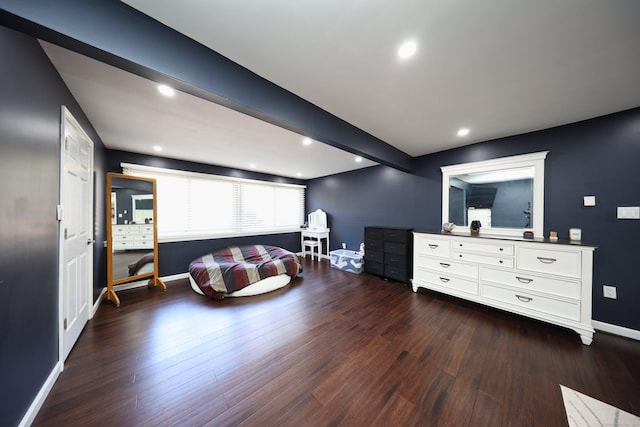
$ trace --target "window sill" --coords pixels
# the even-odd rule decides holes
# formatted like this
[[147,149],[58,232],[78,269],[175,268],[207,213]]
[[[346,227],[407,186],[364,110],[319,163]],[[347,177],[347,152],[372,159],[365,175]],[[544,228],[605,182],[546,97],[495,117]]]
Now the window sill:
[[158,238],[158,243],[169,243],[193,241],[204,240],[209,240],[242,237],[264,235],[284,234],[291,233],[296,233],[302,230],[298,227],[291,227],[293,228],[288,228],[273,230],[266,230],[242,233],[227,233],[205,234],[175,234],[160,236]]

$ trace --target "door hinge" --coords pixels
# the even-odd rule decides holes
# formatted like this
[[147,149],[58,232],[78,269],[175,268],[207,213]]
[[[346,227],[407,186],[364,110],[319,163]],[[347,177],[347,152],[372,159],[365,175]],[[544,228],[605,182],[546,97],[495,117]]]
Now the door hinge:
[[65,318],[63,322],[63,328],[66,332],[67,328],[67,318]]
[[64,230],[64,239],[66,240],[68,236],[68,230],[66,227]]

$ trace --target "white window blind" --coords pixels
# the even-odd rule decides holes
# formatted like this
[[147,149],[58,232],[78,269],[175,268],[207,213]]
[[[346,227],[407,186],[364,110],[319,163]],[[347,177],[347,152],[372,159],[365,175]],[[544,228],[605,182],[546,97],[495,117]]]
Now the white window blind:
[[299,227],[304,221],[305,186],[235,178],[122,163],[123,174],[157,179],[157,201],[158,211],[156,216],[159,238],[163,242],[206,238],[251,235],[295,231],[299,231]]

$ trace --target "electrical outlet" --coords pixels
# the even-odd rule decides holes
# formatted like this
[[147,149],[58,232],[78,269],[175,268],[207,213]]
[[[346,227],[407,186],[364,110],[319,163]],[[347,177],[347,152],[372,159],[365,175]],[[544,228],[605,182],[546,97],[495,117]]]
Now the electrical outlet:
[[603,296],[606,298],[617,299],[616,287],[614,286],[603,285]]

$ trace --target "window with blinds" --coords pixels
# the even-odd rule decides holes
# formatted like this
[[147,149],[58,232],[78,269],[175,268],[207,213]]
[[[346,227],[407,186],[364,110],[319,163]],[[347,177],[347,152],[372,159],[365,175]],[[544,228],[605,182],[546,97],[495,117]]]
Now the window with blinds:
[[157,179],[157,223],[159,240],[165,242],[220,237],[226,237],[298,231],[300,226],[304,221],[305,186],[235,178],[122,163],[123,174]]

